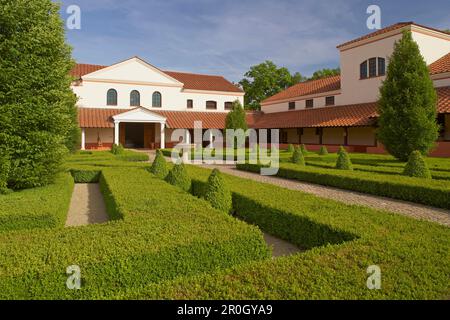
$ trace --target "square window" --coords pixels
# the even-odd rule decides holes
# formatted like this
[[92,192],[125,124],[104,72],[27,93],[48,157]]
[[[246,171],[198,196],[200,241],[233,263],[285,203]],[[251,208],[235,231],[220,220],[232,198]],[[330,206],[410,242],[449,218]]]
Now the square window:
[[224,106],[225,110],[232,110],[233,108],[233,103],[231,102],[225,102]]
[[333,96],[329,96],[331,97],[326,97],[326,106],[331,106],[335,105],[335,97]]
[[306,108],[313,108],[314,106],[314,100],[312,99],[308,99],[310,100],[306,100]]
[[289,102],[288,109],[291,110],[295,110],[296,106],[296,103],[294,102]]

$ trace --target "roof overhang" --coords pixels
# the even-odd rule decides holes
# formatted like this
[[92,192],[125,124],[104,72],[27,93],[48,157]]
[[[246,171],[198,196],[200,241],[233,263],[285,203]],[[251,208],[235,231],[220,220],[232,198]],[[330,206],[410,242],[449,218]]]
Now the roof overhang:
[[165,124],[167,119],[164,117],[147,109],[143,107],[139,107],[129,111],[112,116],[114,123],[126,122],[133,123],[158,123]]

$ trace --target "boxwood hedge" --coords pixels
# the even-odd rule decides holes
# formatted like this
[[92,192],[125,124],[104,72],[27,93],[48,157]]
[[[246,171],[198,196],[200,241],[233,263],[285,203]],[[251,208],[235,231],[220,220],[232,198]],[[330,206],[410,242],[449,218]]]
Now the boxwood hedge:
[[[288,163],[281,163],[277,176],[284,178],[303,181],[355,191],[381,196],[424,204],[441,208],[450,209],[450,182],[446,181],[433,181],[416,178],[402,176],[398,176],[386,175],[363,172],[341,171],[342,170],[303,167]],[[261,165],[251,164],[238,164],[237,167],[240,170],[255,172],[260,172]]]

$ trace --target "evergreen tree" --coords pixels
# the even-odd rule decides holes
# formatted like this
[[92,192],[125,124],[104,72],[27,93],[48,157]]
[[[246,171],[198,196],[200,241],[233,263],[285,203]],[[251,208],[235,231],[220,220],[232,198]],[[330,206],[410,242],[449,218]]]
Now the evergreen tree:
[[319,155],[328,155],[328,151],[326,147],[327,146],[321,146],[319,153]]
[[420,152],[419,151],[416,151],[412,152],[402,174],[412,177],[431,179],[432,177],[430,172]]
[[341,146],[339,151],[338,154],[338,158],[336,164],[336,169],[345,170],[353,170],[353,166],[350,158],[346,150]]
[[294,152],[295,149],[294,148],[293,144],[289,144],[288,147],[287,151],[290,153]]
[[304,166],[306,165],[305,160],[303,153],[300,148],[296,147],[293,154],[292,158],[292,162],[299,165]]
[[156,176],[162,179],[165,179],[169,171],[167,167],[167,164],[163,154],[161,150],[158,149],[156,152],[156,156],[154,160],[150,169],[150,173],[151,172]]
[[424,154],[429,152],[438,137],[439,127],[437,123],[437,111],[436,107],[437,99],[436,92],[429,74],[429,70],[416,42],[412,38],[411,32],[404,32],[402,39],[396,43],[394,51],[390,59],[386,78],[380,90],[381,96],[379,106],[380,117],[379,122],[378,138],[383,144],[388,152],[402,161],[406,161],[411,153],[416,150]]
[[167,176],[165,180],[169,183],[182,189],[185,191],[189,192],[191,188],[191,179],[189,176],[183,163],[175,165],[174,166]]
[[232,197],[231,192],[225,182],[219,170],[214,169],[208,179],[205,195],[205,199],[210,202],[213,207],[222,211],[229,213],[232,208]]
[[[231,129],[235,130],[242,129],[244,132],[247,131],[248,127],[246,120],[246,113],[240,102],[237,100],[233,102],[233,106],[232,111],[229,112],[226,117],[225,128],[227,129]],[[237,138],[235,138],[235,142],[234,145],[236,149],[237,147]]]
[[9,154],[10,163],[7,180],[10,188],[19,189],[41,186],[52,182],[61,165],[66,151],[76,149],[80,134],[77,122],[76,97],[70,87],[72,80],[69,73],[73,66],[70,47],[65,43],[64,26],[59,14],[59,6],[49,0],[0,0],[0,121],[0,152]]

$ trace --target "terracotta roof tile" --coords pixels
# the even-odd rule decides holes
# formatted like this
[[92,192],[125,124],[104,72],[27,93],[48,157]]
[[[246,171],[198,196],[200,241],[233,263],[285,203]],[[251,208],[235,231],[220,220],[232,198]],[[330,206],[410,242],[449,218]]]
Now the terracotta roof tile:
[[244,92],[239,88],[221,76],[207,75],[187,73],[178,72],[170,71],[163,71],[163,72],[179,81],[183,83],[185,89],[202,90],[214,91],[237,92]]
[[438,99],[438,112],[441,113],[450,113],[450,86],[448,87],[442,87],[437,89]]
[[450,53],[448,53],[448,54],[436,61],[429,66],[430,72],[432,75],[442,73],[450,72]]
[[360,104],[344,106],[328,107],[316,109],[308,109],[293,111],[274,113],[264,114],[255,125],[256,128],[296,128],[319,127],[335,127],[358,126],[365,126],[373,124],[374,122],[373,118],[377,116],[377,103],[368,103],[366,104]]
[[[180,128],[193,129],[195,121],[202,121],[202,126],[205,128],[224,129],[225,124],[226,113],[212,112],[173,111],[157,110],[148,110],[154,113],[161,115],[167,119],[167,127],[170,128],[176,129]],[[83,128],[114,128],[112,117],[119,114],[133,110],[134,109],[115,109],[93,108],[79,108],[78,115],[79,126]]]
[[311,95],[316,94],[339,90],[341,87],[340,76],[338,75],[321,79],[308,81],[297,84],[275,95],[264,100],[262,103],[265,103],[294,98],[307,95]]
[[[199,90],[212,91],[216,91],[231,92],[242,93],[243,91],[239,88],[221,76],[188,73],[169,71],[162,71],[171,77],[183,83],[185,89]],[[108,67],[106,66],[86,64],[77,64],[70,73],[73,76],[79,79],[85,75],[99,70]]]
[[97,71],[101,69],[106,68],[106,66],[97,65],[87,64],[76,64],[76,66],[71,70],[70,75],[78,79],[87,74]]

